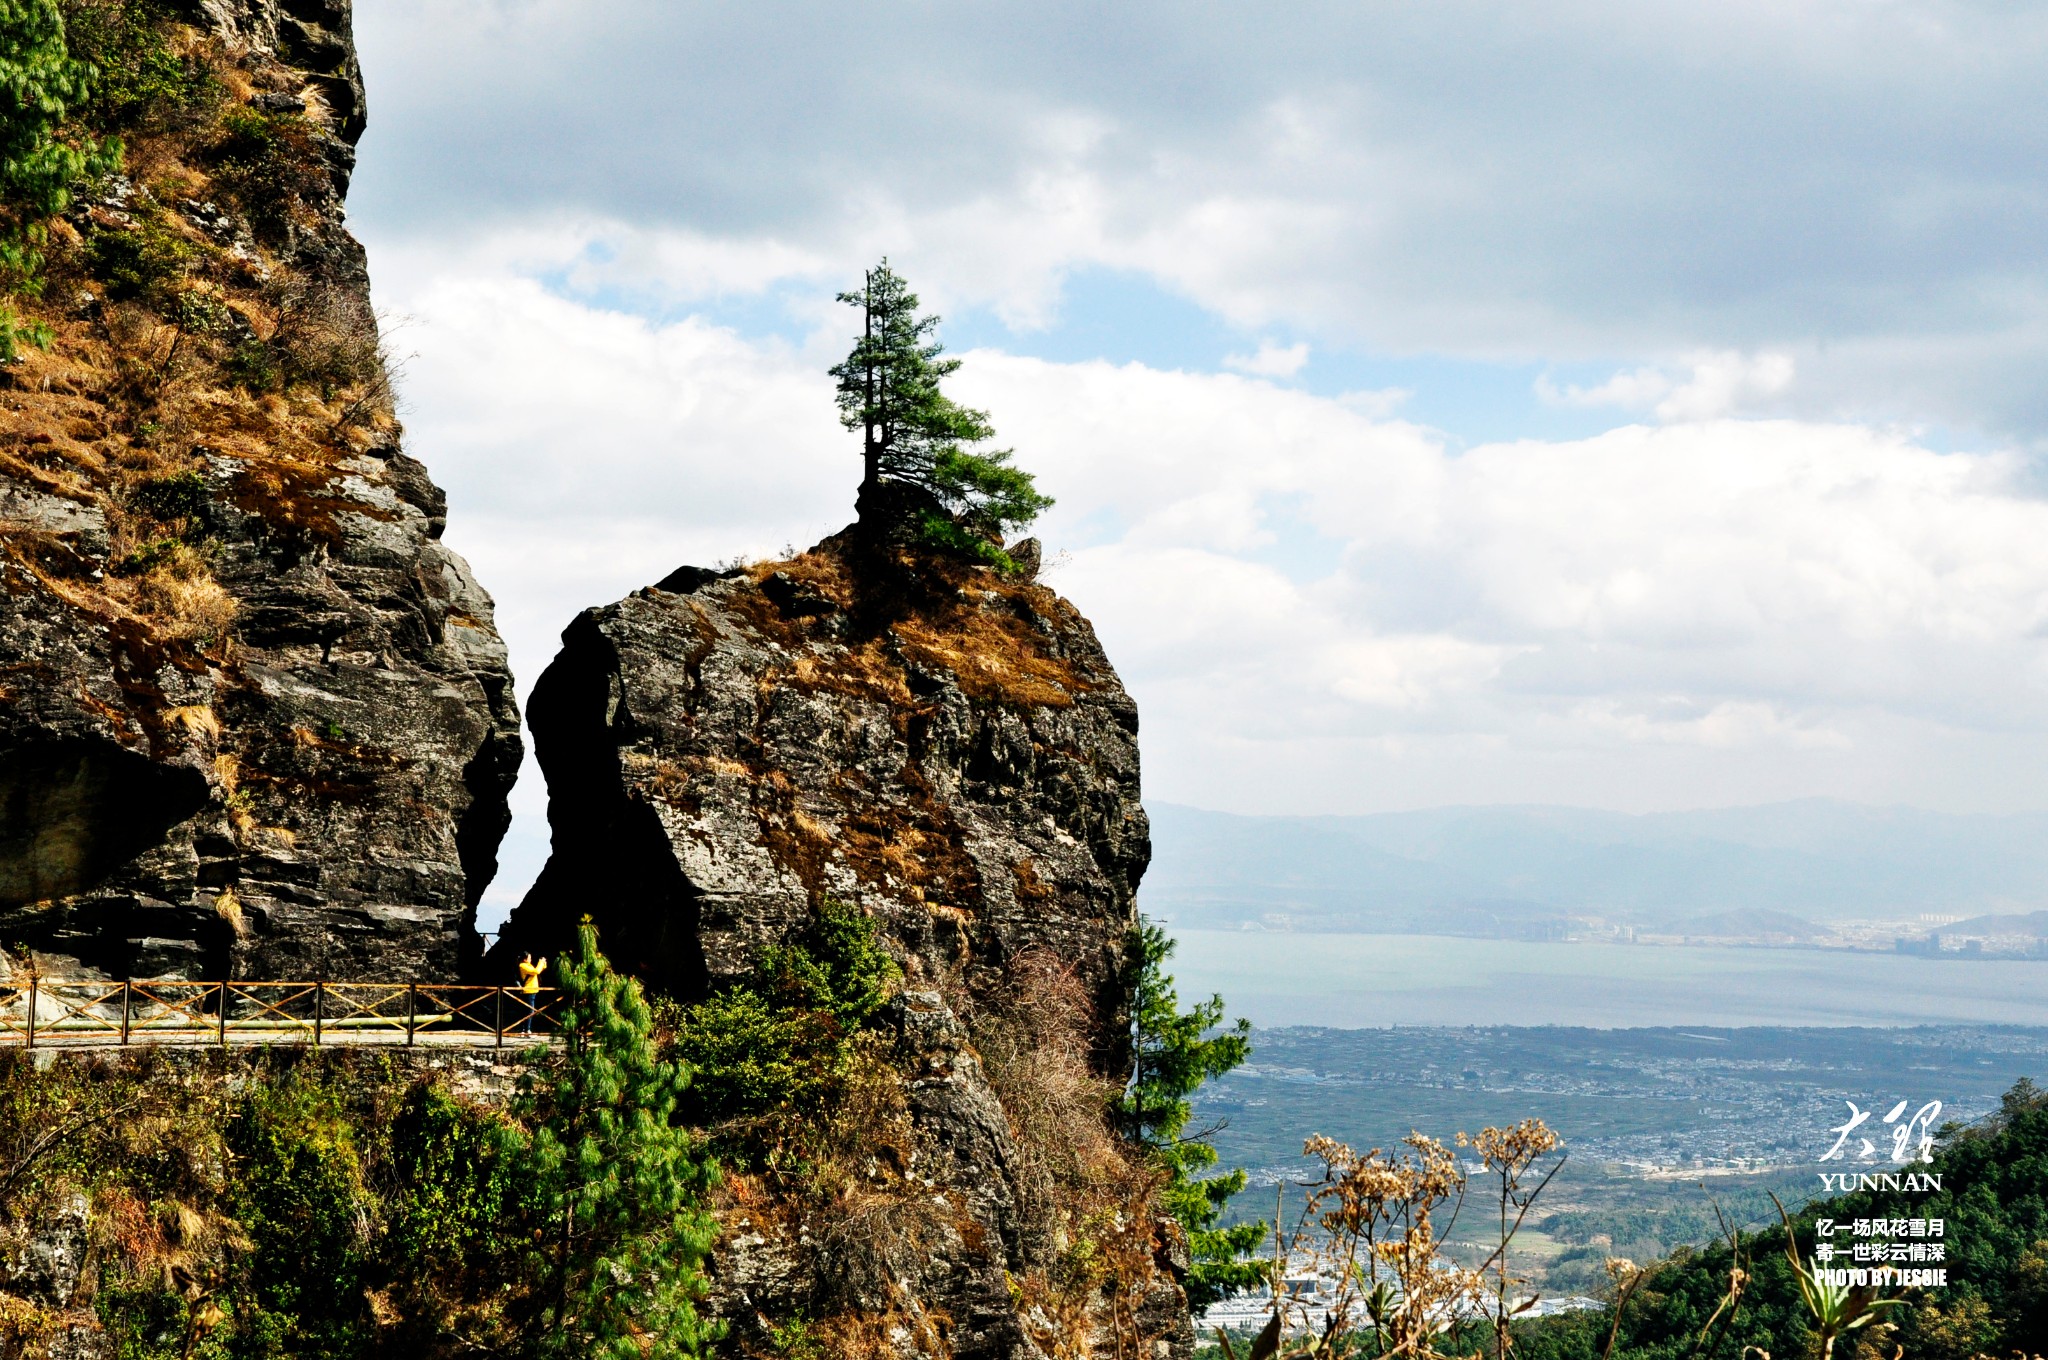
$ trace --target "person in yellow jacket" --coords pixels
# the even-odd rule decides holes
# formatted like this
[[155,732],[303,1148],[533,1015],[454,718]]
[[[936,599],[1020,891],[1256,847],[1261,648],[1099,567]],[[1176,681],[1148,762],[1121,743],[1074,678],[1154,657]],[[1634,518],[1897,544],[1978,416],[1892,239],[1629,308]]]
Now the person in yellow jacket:
[[518,965],[521,980],[520,989],[526,1000],[528,1011],[523,1030],[531,1034],[537,1009],[537,998],[540,987],[540,979],[548,965],[547,957],[542,957],[537,963],[530,952],[523,955]]

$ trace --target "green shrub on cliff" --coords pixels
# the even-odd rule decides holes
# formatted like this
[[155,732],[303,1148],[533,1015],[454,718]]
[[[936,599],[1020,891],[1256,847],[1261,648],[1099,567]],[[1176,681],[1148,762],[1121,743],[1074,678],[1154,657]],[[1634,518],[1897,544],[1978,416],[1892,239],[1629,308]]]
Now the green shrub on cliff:
[[271,114],[245,107],[234,107],[220,118],[218,138],[206,154],[216,183],[244,213],[259,239],[275,244],[285,240],[293,222],[308,212],[308,206],[330,191],[325,162],[306,117],[295,114]]
[[[119,163],[118,142],[61,136],[68,114],[88,98],[93,70],[73,58],[66,46],[63,19],[55,0],[0,0],[0,287],[9,293],[36,292],[45,221],[68,206],[72,186],[87,173],[103,173]],[[12,359],[20,342],[46,343],[45,334],[20,325],[12,310],[0,305],[0,361]]]
[[688,1010],[677,1029],[677,1053],[695,1074],[684,1104],[691,1122],[716,1130],[723,1147],[746,1161],[775,1163],[802,1154],[819,1129],[818,1111],[835,1105],[859,1058],[858,1033],[886,999],[900,972],[877,940],[873,921],[857,908],[828,899],[821,902],[806,930],[790,943],[764,950],[751,982],[726,988]]
[[520,1269],[539,1209],[517,1155],[522,1141],[503,1116],[456,1099],[440,1086],[417,1085],[408,1092],[391,1125],[388,1143],[389,1187],[383,1199],[386,1258],[406,1265],[389,1273],[384,1285],[394,1349],[427,1356],[452,1337],[469,1351],[514,1350],[513,1335],[503,1315],[509,1285],[521,1278]]
[[229,1186],[232,1215],[249,1244],[249,1274],[230,1294],[236,1326],[224,1337],[233,1356],[345,1357],[364,1354],[374,1332],[365,1293],[380,1272],[375,1243],[367,1231],[375,1203],[367,1185],[354,1125],[338,1088],[294,1073],[279,1081],[249,1088],[226,1131],[226,1145],[236,1172]]

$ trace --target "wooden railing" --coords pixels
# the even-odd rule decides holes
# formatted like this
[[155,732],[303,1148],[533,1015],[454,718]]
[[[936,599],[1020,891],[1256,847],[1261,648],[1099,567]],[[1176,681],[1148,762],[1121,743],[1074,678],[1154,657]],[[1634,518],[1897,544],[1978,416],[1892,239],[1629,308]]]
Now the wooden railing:
[[446,1044],[499,1047],[549,1039],[560,1031],[561,993],[550,987],[530,994],[517,987],[421,983],[293,982],[78,981],[33,977],[0,983],[0,1047],[111,1046],[188,1043],[232,1044],[393,1045]]

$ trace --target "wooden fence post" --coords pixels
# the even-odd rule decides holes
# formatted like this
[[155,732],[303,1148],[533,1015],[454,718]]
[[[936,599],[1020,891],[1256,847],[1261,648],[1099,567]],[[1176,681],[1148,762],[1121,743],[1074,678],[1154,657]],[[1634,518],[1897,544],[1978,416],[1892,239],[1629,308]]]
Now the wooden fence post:
[[219,985],[218,1039],[221,1047],[225,1050],[228,1045],[227,1031],[228,1005],[228,984],[223,980]]
[[32,973],[29,980],[27,1013],[26,1048],[33,1049],[35,1045],[35,1028],[39,978]]
[[127,979],[123,982],[120,1039],[121,1046],[126,1047],[130,1042],[132,987],[132,979]]
[[408,1047],[415,1047],[417,1006],[417,982],[408,983],[408,1008],[406,1033],[407,1037],[406,1042]]
[[502,1049],[504,1040],[504,1022],[503,1011],[504,987],[500,984],[495,990],[495,1047]]
[[315,990],[314,1046],[321,1046],[324,1017],[324,981],[316,981]]

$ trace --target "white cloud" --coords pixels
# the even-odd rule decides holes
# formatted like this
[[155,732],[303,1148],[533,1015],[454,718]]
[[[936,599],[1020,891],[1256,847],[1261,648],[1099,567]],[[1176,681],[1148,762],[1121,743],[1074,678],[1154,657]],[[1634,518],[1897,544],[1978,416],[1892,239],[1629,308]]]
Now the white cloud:
[[1793,382],[1797,366],[1792,355],[1773,352],[1747,356],[1733,351],[1693,356],[1688,362],[1689,374],[1678,378],[1653,365],[1619,372],[1592,388],[1570,385],[1560,389],[1545,374],[1533,385],[1540,400],[1555,406],[1588,408],[1607,407],[1650,412],[1663,422],[1698,421],[1739,413],[1784,394]]
[[[1937,454],[1897,431],[1842,423],[1724,418],[1626,426],[1587,440],[1501,442],[1463,450],[1388,413],[1401,394],[1325,398],[1257,378],[1095,362],[1060,364],[984,350],[966,354],[957,394],[985,409],[1059,503],[1039,528],[1049,550],[1072,554],[1059,582],[1093,617],[1147,709],[1147,754],[1172,782],[1155,793],[1214,802],[1266,783],[1307,801],[1353,798],[1323,762],[1344,743],[1438,762],[1428,781],[1467,766],[1456,796],[1480,799],[1516,760],[1599,751],[1606,772],[1580,790],[1581,799],[1627,806],[1679,749],[1711,750],[1747,767],[1759,790],[1842,791],[1827,762],[1849,754],[1858,779],[1884,781],[1929,758],[1926,732],[2014,732],[2039,741],[2048,668],[2048,513],[2017,454]],[[858,471],[824,377],[836,330],[785,340],[745,336],[692,315],[662,323],[566,297],[528,275],[565,278],[563,264],[604,254],[568,232],[479,242],[469,256],[379,258],[380,299],[410,314],[409,442],[452,492],[451,537],[496,596],[521,680],[530,686],[572,614],[656,579],[676,565],[806,545],[846,520]],[[1778,379],[1770,356],[1707,358],[1668,390],[1765,390]],[[2023,805],[2048,793],[2048,774],[1980,791],[1982,799]],[[1236,743],[1195,775],[1187,763],[1220,732]]]
[[1284,379],[1294,377],[1306,366],[1311,349],[1305,341],[1282,347],[1271,339],[1261,340],[1256,352],[1248,355],[1236,354],[1226,356],[1223,362],[1229,368],[1255,376]]
[[1351,391],[1338,394],[1335,400],[1347,409],[1362,416],[1375,419],[1393,416],[1415,395],[1413,389],[1397,388]]
[[1695,360],[1691,377],[1656,404],[1655,414],[1664,421],[1705,420],[1729,414],[1741,408],[1747,399],[1772,397],[1784,392],[1794,378],[1795,364],[1790,356],[1774,352],[1750,357],[1732,353]]
[[1651,711],[1607,700],[1588,701],[1569,710],[1567,720],[1591,735],[1607,736],[1632,745],[1655,743],[1698,746],[1719,749],[1752,748],[1763,745],[1841,750],[1852,746],[1850,737],[1822,723],[1795,720],[1776,704],[1758,701],[1722,700],[1701,711],[1687,696],[1674,696]]
[[[501,224],[583,217],[623,220],[694,243],[648,274],[847,274],[887,250],[946,306],[984,302],[1021,327],[1054,324],[1067,278],[1090,267],[1134,271],[1240,325],[1392,352],[1567,363],[1617,355],[1628,363],[1699,350],[1794,356],[1811,379],[1777,393],[1759,373],[1671,377],[1669,421],[1744,411],[1761,394],[1806,417],[1849,411],[2048,439],[2048,401],[2034,377],[2048,353],[2048,269],[2029,230],[2048,197],[2030,130],[2048,120],[2048,15],[1994,3],[1638,5],[1625,16],[1581,0],[1525,12],[1487,0],[1399,8],[1310,2],[1277,26],[1231,8],[1046,3],[1022,29],[985,7],[871,13],[827,5],[756,7],[641,0],[363,1],[356,7],[373,100],[355,207],[373,237],[459,236]],[[1625,381],[1607,396],[1641,403]]]
[[1659,368],[1647,366],[1618,373],[1591,388],[1574,385],[1558,388],[1547,375],[1539,376],[1534,385],[1537,395],[1548,404],[1569,407],[1616,407],[1631,410],[1649,410],[1673,391],[1674,381]]
[[[1643,808],[1821,793],[1998,808],[2040,805],[2048,792],[2048,513],[2017,454],[1937,454],[1898,432],[1852,424],[1727,418],[1625,426],[1594,438],[1450,447],[1439,433],[1388,416],[1392,399],[1326,398],[1247,376],[1096,362],[1064,364],[982,350],[966,354],[956,395],[985,409],[1058,504],[1037,529],[1051,553],[1068,555],[1056,584],[1090,615],[1144,710],[1148,796],[1247,809],[1332,810],[1515,799]],[[663,323],[567,298],[530,278],[588,253],[573,234],[546,246],[482,242],[470,258],[405,259],[380,275],[380,298],[410,314],[409,444],[451,491],[450,537],[496,597],[522,688],[531,687],[572,615],[656,579],[674,567],[806,545],[848,519],[858,467],[825,378],[836,331],[788,340],[745,336],[690,315]],[[1745,359],[1727,370],[1768,382],[1769,366]],[[540,807],[535,777],[519,799],[529,822]]]
[[[1049,363],[981,350],[958,379],[1060,503],[1042,526],[1061,586],[1091,615],[1144,708],[1148,795],[1221,807],[1322,811],[1501,800],[1663,807],[1817,794],[1989,809],[2048,804],[2048,511],[2021,453],[1938,454],[1905,432],[1939,426],[2048,450],[2048,270],[2031,230],[2048,199],[2032,130],[2048,120],[2048,13],[1985,1],[1516,7],[1485,0],[1390,8],[1308,0],[1277,26],[1250,9],[1046,0],[1022,28],[988,7],[728,6],[693,0],[357,0],[372,115],[351,203],[383,303],[411,315],[410,444],[451,492],[450,536],[495,595],[522,684],[532,685],[567,620],[674,567],[808,543],[848,517],[857,470],[822,375],[849,326],[830,294],[886,252],[939,312],[985,307],[1056,354],[1070,294],[1134,277],[1214,323],[1234,372],[1202,373],[1164,346],[1145,363]],[[1449,360],[1613,373],[1583,385],[1537,381],[1542,402],[1642,422],[1592,437],[1458,445],[1416,420],[1446,420],[1427,365]],[[1413,386],[1318,397],[1300,387],[1360,353],[1420,362]],[[517,799],[529,824],[541,791],[531,772]]]
[[486,248],[469,270],[444,260],[436,270],[396,269],[379,278],[379,299],[410,317],[402,344],[415,352],[403,376],[408,445],[451,493],[450,541],[469,558],[497,603],[522,688],[529,687],[553,652],[556,635],[581,608],[608,602],[682,564],[773,553],[789,543],[806,544],[845,523],[860,466],[846,451],[829,386],[815,357],[788,345],[748,340],[692,317],[664,324],[571,301],[500,267],[501,251]]
[[[1891,759],[1887,788],[1907,789],[1925,747],[1900,741],[1898,725],[2042,735],[2048,624],[2048,506],[2028,493],[2025,463],[2015,456],[1936,454],[1893,433],[1846,425],[1728,419],[1620,429],[1591,440],[1497,444],[1457,453],[1416,427],[1363,417],[1339,403],[1230,378],[975,355],[962,375],[972,401],[1003,414],[1006,435],[1063,501],[1044,528],[1052,544],[1106,521],[1121,526],[1115,542],[1081,550],[1065,580],[1145,696],[1166,685],[1179,721],[1276,742],[1210,785],[1244,787],[1258,758],[1287,763],[1284,743],[1405,736],[1551,750],[1630,748],[1597,800],[1624,805],[1671,745],[1744,755],[1760,788],[1800,769],[1808,791],[1843,791],[1827,762],[1850,752],[1860,780]],[[1341,544],[1336,569],[1303,573],[1275,565],[1304,537]],[[2038,801],[2048,781],[2029,778],[1983,797]],[[1883,714],[1892,750],[1871,738],[1870,713]],[[1485,799],[1486,774],[1460,794]]]

